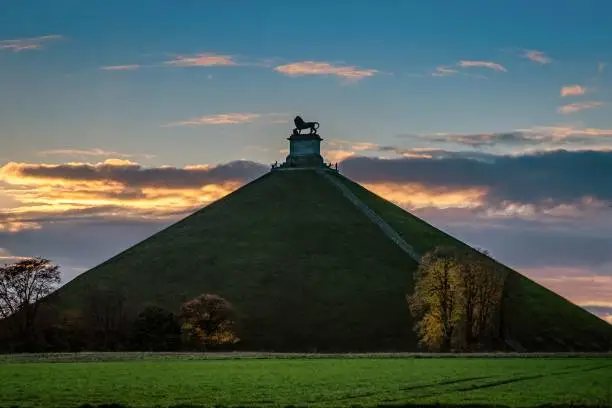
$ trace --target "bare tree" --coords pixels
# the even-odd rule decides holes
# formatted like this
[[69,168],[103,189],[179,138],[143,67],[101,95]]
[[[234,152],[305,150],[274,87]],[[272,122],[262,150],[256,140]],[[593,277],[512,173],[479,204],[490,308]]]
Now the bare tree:
[[0,266],[0,317],[4,319],[11,317],[16,324],[20,336],[27,336],[31,333],[39,307],[41,299],[51,293],[61,281],[58,266],[54,265],[47,259],[36,257],[19,261],[13,264]]
[[127,305],[127,298],[123,292],[102,288],[97,288],[90,292],[89,296],[88,307],[85,314],[85,329],[89,336],[89,347],[105,350],[118,350],[125,346],[127,341],[129,325],[129,313]]

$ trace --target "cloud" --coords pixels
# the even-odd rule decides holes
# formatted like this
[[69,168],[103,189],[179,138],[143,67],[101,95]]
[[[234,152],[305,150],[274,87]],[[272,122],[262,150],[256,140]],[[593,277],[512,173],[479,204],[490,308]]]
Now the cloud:
[[143,157],[149,159],[155,157],[155,155],[147,154],[141,154],[123,153],[112,151],[106,151],[102,149],[95,148],[93,149],[57,149],[47,150],[39,152],[40,155],[45,156],[57,155],[60,156],[83,157],[118,157],[122,158]]
[[50,41],[55,41],[64,38],[60,35],[46,35],[44,36],[34,37],[28,38],[14,39],[4,40],[0,40],[0,50],[10,50],[14,52],[17,52],[29,50],[39,50],[43,48],[43,44]]
[[589,109],[598,108],[604,105],[604,102],[594,101],[587,101],[585,102],[581,102],[564,105],[558,108],[558,112],[564,114],[569,114],[578,112],[584,110]]
[[165,219],[190,212],[227,194],[246,182],[264,173],[269,167],[254,162],[238,161],[215,166],[207,165],[186,166],[182,168],[167,166],[148,168],[131,161],[119,159],[110,159],[96,164],[86,163],[47,164],[10,162],[0,168],[0,180],[10,186],[2,191],[19,204],[0,211],[0,231],[16,232],[25,229],[40,228],[41,224],[52,221],[75,221],[95,218],[106,219]]
[[203,53],[190,56],[177,56],[175,59],[163,62],[168,66],[185,67],[200,67],[223,66],[233,66],[238,65],[233,56],[229,55],[224,55],[209,53]]
[[318,75],[323,75],[327,76],[331,75],[340,77],[349,80],[357,81],[367,77],[373,76],[380,71],[373,69],[362,69],[355,66],[344,66],[334,65],[327,62],[307,61],[303,61],[282,65],[276,66],[274,70],[288,76],[295,77],[295,76]]
[[468,68],[478,67],[491,69],[498,72],[507,72],[506,68],[500,64],[494,62],[486,61],[462,60],[457,63],[457,66],[461,67]]
[[12,255],[10,251],[8,251],[8,249],[0,247],[0,265],[13,263],[19,261],[19,260],[28,259],[28,257],[18,256]]
[[459,72],[458,70],[444,66],[440,66],[436,67],[435,71],[431,73],[431,76],[450,76],[458,74]]
[[566,85],[561,88],[560,94],[562,97],[571,96],[576,96],[583,95],[586,93],[586,89],[582,86],[578,85]]
[[365,184],[421,185],[425,190],[448,189],[444,191],[479,191],[479,199],[486,208],[490,217],[503,217],[512,216],[531,217],[546,211],[551,217],[571,218],[584,209],[589,208],[611,217],[612,186],[609,182],[612,177],[612,152],[584,151],[580,152],[555,151],[513,156],[485,155],[479,160],[464,157],[382,159],[370,157],[350,157],[341,162],[341,171],[348,177]]
[[468,146],[472,148],[491,147],[503,147],[540,146],[549,145],[551,149],[569,148],[573,142],[580,150],[584,150],[587,144],[589,148],[595,149],[597,144],[604,144],[598,147],[605,147],[607,142],[609,148],[612,148],[612,129],[588,128],[566,125],[564,126],[540,126],[524,129],[517,129],[512,131],[470,134],[462,134],[440,133],[416,135],[410,137],[433,143],[450,143]]
[[169,123],[165,126],[188,126],[211,125],[220,125],[241,124],[250,123],[257,119],[261,118],[262,114],[252,113],[227,113],[225,114],[219,114],[207,115],[183,121]]
[[265,113],[258,113],[246,112],[244,113],[230,113],[206,115],[182,121],[171,122],[162,126],[166,127],[179,126],[221,125],[229,125],[244,124],[263,121],[271,124],[288,123],[287,117],[288,113],[283,112]]
[[[549,266],[547,267],[523,268],[519,271],[532,279],[568,299],[574,303],[586,308],[593,307],[595,308],[602,307],[612,308],[612,275],[600,274],[594,274],[593,268],[578,267],[567,267]],[[605,264],[595,269],[601,270],[612,266],[612,264]]]
[[603,62],[600,62],[598,65],[598,73],[601,74],[602,74],[607,66],[607,63]]
[[544,54],[543,52],[535,50],[523,50],[522,57],[530,60],[537,63],[542,64],[548,64],[552,62],[552,59]]
[[140,64],[131,64],[127,65],[120,65],[104,66],[99,69],[110,71],[117,71],[136,70],[142,67],[141,66]]

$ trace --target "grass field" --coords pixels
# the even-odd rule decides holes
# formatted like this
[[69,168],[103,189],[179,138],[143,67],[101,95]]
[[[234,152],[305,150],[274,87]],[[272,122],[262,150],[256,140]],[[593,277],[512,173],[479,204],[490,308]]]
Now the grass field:
[[122,361],[89,362],[67,361],[59,363],[37,362],[35,358],[3,358],[0,362],[0,406],[39,407],[75,407],[85,404],[96,405],[114,403],[132,407],[164,407],[181,405],[200,406],[362,406],[426,404],[471,405],[475,404],[523,407],[544,405],[581,404],[595,406],[610,405],[612,398],[612,361],[609,357],[537,358],[414,358],[406,357],[330,358],[235,358],[201,359],[189,355],[175,358],[165,355],[137,360],[127,354]]

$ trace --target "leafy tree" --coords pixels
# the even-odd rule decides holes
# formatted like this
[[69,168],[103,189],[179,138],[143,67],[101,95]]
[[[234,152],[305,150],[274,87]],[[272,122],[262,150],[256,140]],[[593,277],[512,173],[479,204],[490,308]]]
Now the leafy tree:
[[459,274],[459,283],[461,294],[461,301],[463,329],[462,347],[468,349],[481,346],[494,334],[498,323],[505,279],[505,272],[488,256],[488,252],[483,251],[484,256],[477,253],[467,252],[460,254],[458,266]]
[[0,317],[11,322],[19,339],[27,342],[31,337],[38,310],[40,305],[39,300],[51,293],[59,284],[61,280],[58,266],[43,258],[36,257],[21,260],[13,264],[0,266]]
[[503,295],[505,273],[488,255],[486,251],[477,252],[438,247],[424,256],[415,275],[415,293],[409,298],[411,310],[416,320],[415,327],[422,343],[431,349],[446,351],[453,349],[472,349],[481,347],[493,337],[500,319],[501,303]]
[[207,346],[213,345],[230,344],[235,343],[239,341],[235,332],[235,311],[232,304],[227,300],[216,294],[204,294],[196,298],[188,301],[183,304],[181,310],[181,317],[183,321],[182,328],[183,335],[187,343],[196,344],[205,350]]
[[420,343],[434,350],[447,351],[451,349],[453,336],[461,318],[460,311],[460,301],[458,263],[455,251],[451,248],[438,247],[422,257],[421,262],[415,274],[415,291],[409,299],[410,309],[416,319],[415,328],[419,337]]
[[174,314],[162,308],[155,306],[148,306],[136,318],[132,324],[130,336],[130,341],[131,347],[138,350],[161,351],[176,350],[180,344],[181,327],[176,320]]

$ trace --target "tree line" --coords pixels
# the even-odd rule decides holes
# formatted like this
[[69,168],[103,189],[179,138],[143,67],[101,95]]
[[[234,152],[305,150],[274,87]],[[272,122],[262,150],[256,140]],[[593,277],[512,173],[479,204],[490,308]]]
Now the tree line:
[[[79,311],[61,310],[55,307],[41,307],[45,297],[52,293],[60,284],[60,275],[58,266],[43,258],[30,258],[8,265],[0,266],[0,351],[67,351],[98,350],[105,351],[134,350],[151,351],[231,349],[238,343],[236,310],[230,301],[216,294],[206,293],[183,303],[177,314],[152,304],[137,311],[131,310],[126,294],[112,290],[96,289],[88,294],[88,300]],[[452,247],[438,247],[423,256],[413,276],[413,291],[407,297],[417,336],[422,347],[432,351],[465,351],[488,350],[497,347],[503,325],[502,303],[506,272],[485,253],[468,249],[462,250]]]
[[30,258],[8,265],[0,265],[0,351],[11,352],[69,351],[73,352],[86,350],[109,351],[129,350],[148,351],[204,350],[230,346],[240,341],[235,332],[236,310],[230,302],[219,295],[206,293],[183,303],[178,314],[155,305],[147,306],[135,314],[129,306],[127,296],[117,291],[98,289],[88,294],[88,300],[82,311],[60,310],[42,304],[43,299],[54,291],[61,282],[58,266],[43,258]]

